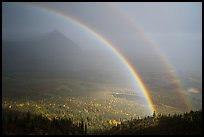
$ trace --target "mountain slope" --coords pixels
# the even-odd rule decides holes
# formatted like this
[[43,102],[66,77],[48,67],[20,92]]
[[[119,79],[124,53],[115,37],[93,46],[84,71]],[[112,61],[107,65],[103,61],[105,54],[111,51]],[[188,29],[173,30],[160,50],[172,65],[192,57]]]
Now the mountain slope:
[[60,70],[67,69],[71,68],[71,66],[74,66],[74,62],[69,61],[71,60],[77,56],[80,52],[80,48],[72,41],[59,32],[55,31],[54,31],[43,37],[36,39],[29,39],[16,42],[3,42],[2,52],[3,54],[2,59],[3,57],[3,72],[14,72],[18,73],[25,72],[36,72]]

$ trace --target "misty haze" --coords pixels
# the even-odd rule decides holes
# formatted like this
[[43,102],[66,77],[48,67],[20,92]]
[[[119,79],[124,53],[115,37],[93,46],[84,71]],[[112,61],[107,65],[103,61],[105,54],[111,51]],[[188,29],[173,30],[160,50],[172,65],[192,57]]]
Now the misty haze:
[[6,135],[34,135],[38,134],[45,135],[105,134],[202,134],[202,4],[198,2],[192,3],[108,3],[88,3],[78,2],[56,3],[40,2],[29,3],[2,2],[2,133]]

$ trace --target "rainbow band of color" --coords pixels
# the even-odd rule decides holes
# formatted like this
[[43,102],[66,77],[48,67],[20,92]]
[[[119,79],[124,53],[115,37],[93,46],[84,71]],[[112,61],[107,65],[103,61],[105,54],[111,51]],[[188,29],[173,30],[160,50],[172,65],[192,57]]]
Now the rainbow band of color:
[[190,111],[192,107],[190,101],[189,102],[188,96],[183,86],[176,73],[174,68],[171,64],[169,60],[167,58],[161,51],[158,46],[158,44],[156,44],[150,36],[148,36],[147,32],[146,34],[144,28],[137,22],[130,17],[124,10],[115,4],[113,3],[109,3],[111,7],[119,13],[129,25],[132,25],[136,31],[137,32],[139,31],[142,36],[148,44],[148,45],[152,46],[152,48],[156,51],[159,56],[159,59],[164,63],[167,70],[169,70],[170,76],[175,80],[177,85],[176,86],[178,92],[186,108],[186,111]]
[[145,86],[145,85],[140,77],[136,71],[131,65],[119,51],[115,48],[113,44],[112,44],[103,36],[97,32],[93,29],[84,24],[83,24],[79,21],[70,16],[66,15],[65,15],[62,13],[52,10],[48,8],[42,7],[38,5],[33,4],[31,5],[36,6],[43,10],[44,10],[50,13],[54,14],[58,16],[60,16],[73,23],[79,26],[83,29],[90,33],[99,40],[105,45],[113,51],[126,66],[129,70],[139,86],[139,87],[143,93],[144,96],[148,104],[149,108],[151,112],[151,113],[156,112],[156,110],[151,99],[149,92]]

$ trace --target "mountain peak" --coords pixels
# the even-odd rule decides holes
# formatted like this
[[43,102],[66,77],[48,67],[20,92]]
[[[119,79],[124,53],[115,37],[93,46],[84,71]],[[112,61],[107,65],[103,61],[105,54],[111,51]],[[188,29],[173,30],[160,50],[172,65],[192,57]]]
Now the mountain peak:
[[56,30],[51,31],[49,34],[54,34],[63,35],[60,31]]
[[49,37],[58,38],[63,38],[68,39],[64,34],[57,30],[55,30],[51,32],[46,35],[45,37]]
[[62,33],[60,31],[56,30],[53,31],[46,34],[48,35],[45,36],[40,39],[40,43],[44,43],[41,45],[57,46],[55,47],[63,46],[68,47],[66,46],[70,47],[74,47],[77,48],[78,46],[70,39]]

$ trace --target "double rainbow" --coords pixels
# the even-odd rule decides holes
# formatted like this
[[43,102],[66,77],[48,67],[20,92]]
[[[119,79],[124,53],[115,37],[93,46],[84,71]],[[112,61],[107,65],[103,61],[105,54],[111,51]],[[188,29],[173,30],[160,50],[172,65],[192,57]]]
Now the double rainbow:
[[113,10],[114,10],[121,15],[128,24],[137,32],[139,31],[139,32],[142,37],[140,38],[145,38],[145,40],[148,44],[149,46],[153,46],[152,47],[155,51],[159,57],[159,58],[163,64],[166,66],[164,66],[170,75],[173,80],[175,80],[176,87],[180,97],[182,100],[186,108],[185,107],[185,111],[190,111],[192,108],[191,103],[189,101],[187,93],[180,80],[179,79],[178,75],[177,75],[175,70],[173,66],[172,66],[170,62],[167,58],[159,48],[155,42],[153,41],[151,37],[146,34],[148,33],[144,33],[145,31],[143,27],[131,17],[128,14],[123,8],[118,5],[114,3],[110,3],[109,5],[111,6]]

